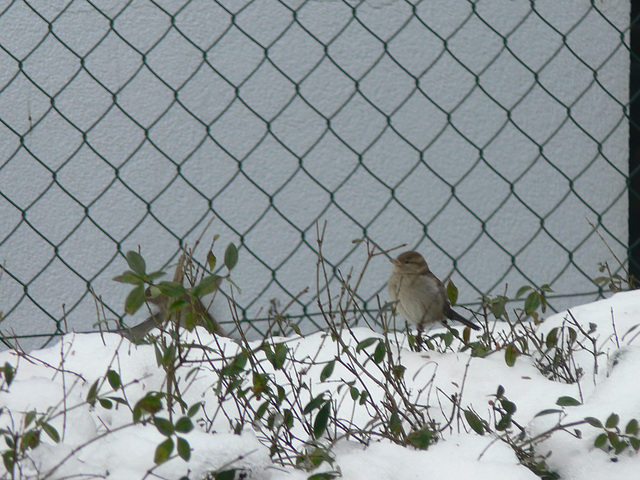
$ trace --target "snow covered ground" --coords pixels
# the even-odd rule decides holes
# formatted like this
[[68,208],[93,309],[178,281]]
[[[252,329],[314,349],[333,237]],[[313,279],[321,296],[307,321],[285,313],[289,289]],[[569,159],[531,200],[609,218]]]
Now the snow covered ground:
[[[236,407],[229,400],[221,410],[216,390],[219,376],[211,366],[220,363],[221,352],[232,358],[238,347],[231,339],[215,339],[199,328],[186,339],[208,345],[211,350],[192,350],[188,357],[194,361],[178,370],[182,397],[187,404],[204,403],[193,417],[194,429],[186,433],[172,432],[171,439],[184,438],[192,449],[189,462],[172,452],[170,459],[158,466],[154,462],[157,446],[167,439],[153,424],[133,423],[131,410],[124,403],[107,409],[97,401],[93,406],[86,402],[93,384],[110,370],[117,373],[123,387],[113,391],[107,380],[100,385],[96,398],[119,397],[133,405],[148,393],[164,389],[165,372],[158,366],[153,345],[133,345],[116,334],[66,335],[53,347],[21,355],[8,351],[0,354],[0,367],[7,362],[16,369],[14,380],[0,391],[0,424],[9,432],[24,432],[41,422],[40,445],[25,452],[26,456],[15,469],[15,478],[107,478],[111,479],[178,478],[203,479],[209,473],[236,469],[237,478],[303,480],[316,473],[339,471],[348,480],[393,479],[493,479],[531,480],[539,477],[519,462],[513,449],[493,433],[478,434],[469,427],[463,415],[457,416],[426,451],[374,438],[367,445],[345,438],[332,446],[333,464],[323,463],[314,471],[279,465],[270,459],[269,449],[248,423],[239,435],[229,425]],[[595,417],[604,423],[615,412],[619,417],[619,428],[623,434],[629,421],[640,418],[640,342],[635,338],[640,332],[640,291],[618,293],[609,299],[571,309],[574,319],[588,332],[592,323],[598,326],[593,334],[597,357],[577,347],[573,368],[583,368],[580,381],[572,384],[550,380],[540,372],[531,356],[519,356],[513,366],[506,365],[504,348],[481,359],[457,350],[411,352],[402,334],[391,338],[399,340],[398,360],[405,368],[404,377],[410,397],[425,408],[427,416],[442,425],[452,410],[451,396],[458,393],[461,409],[473,411],[492,426],[492,404],[500,384],[506,398],[517,406],[512,420],[525,428],[530,439],[559,423],[574,425],[534,444],[536,455],[547,455],[547,469],[565,479],[635,478],[640,467],[640,458],[630,447],[619,454],[594,447],[594,441],[604,430],[583,422],[584,417]],[[333,372],[321,381],[322,371],[340,350],[327,334],[319,333],[306,337],[277,338],[298,360],[314,359],[309,369],[296,368],[296,375],[309,386],[301,405],[323,392],[331,395],[333,413],[361,427],[367,424],[370,412],[351,401],[344,384],[356,377],[338,362]],[[372,396],[384,399],[376,381],[377,370],[371,360],[367,365],[374,378],[360,374],[360,392],[366,384]],[[552,329],[572,321],[566,311],[548,318],[538,329],[545,337]],[[364,339],[380,336],[365,328],[357,328],[344,341],[353,347]],[[566,395],[577,399],[582,405],[560,407],[555,402]],[[277,383],[286,385],[286,374],[281,370],[268,372]],[[25,429],[25,413],[36,410],[37,414]],[[47,432],[52,426],[61,439],[56,444]],[[6,460],[10,442],[2,442],[0,450]],[[561,411],[536,417],[540,411],[552,409]],[[375,344],[358,354],[371,354]],[[584,348],[594,347],[587,339]],[[165,410],[156,414],[168,418]],[[579,334],[576,341],[586,340]]]

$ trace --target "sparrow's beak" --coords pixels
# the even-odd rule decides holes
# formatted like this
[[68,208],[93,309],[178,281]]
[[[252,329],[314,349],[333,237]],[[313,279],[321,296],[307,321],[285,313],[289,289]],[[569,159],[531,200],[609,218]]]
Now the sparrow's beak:
[[399,266],[400,265],[400,261],[396,259],[392,259],[390,260],[395,266]]

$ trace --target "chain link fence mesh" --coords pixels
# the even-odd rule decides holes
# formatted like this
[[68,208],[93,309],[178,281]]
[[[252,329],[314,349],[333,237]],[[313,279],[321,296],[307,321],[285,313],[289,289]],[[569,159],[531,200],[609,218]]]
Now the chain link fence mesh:
[[[598,261],[610,259],[609,248],[627,266],[629,185],[632,179],[628,164],[630,22],[627,2],[443,1],[190,0],[184,1],[4,1],[0,3],[0,256],[5,265],[0,285],[5,331],[41,343],[67,330],[92,330],[93,291],[102,297],[106,317],[121,321],[125,291],[110,279],[125,268],[123,253],[140,245],[149,263],[168,268],[184,245],[192,244],[213,216],[212,231],[240,245],[239,285],[246,287],[236,300],[249,327],[263,333],[267,316],[315,281],[316,221],[328,220],[328,258],[333,277],[364,261],[364,246],[350,240],[367,237],[386,249],[404,242],[426,253],[438,276],[453,275],[467,304],[477,304],[479,294],[504,292],[504,285],[549,283],[557,294],[551,303],[563,307],[581,298],[596,299],[604,293],[593,282]],[[374,316],[390,267],[379,264],[365,281],[360,297]],[[312,293],[297,299],[289,312],[294,322],[317,323],[316,296]],[[593,223],[607,242],[605,246],[588,222]],[[614,274],[623,267],[612,262]]]

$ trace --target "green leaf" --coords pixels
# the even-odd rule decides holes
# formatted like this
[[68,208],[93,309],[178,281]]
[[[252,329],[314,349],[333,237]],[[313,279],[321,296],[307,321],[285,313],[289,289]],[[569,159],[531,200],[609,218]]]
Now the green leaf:
[[275,363],[273,364],[274,368],[279,369],[283,369],[287,356],[289,352],[289,347],[283,343],[279,343],[281,344],[276,344],[275,349]]
[[276,415],[275,413],[271,413],[268,418],[267,421],[267,427],[269,430],[273,430],[274,428],[275,423]]
[[602,433],[595,438],[594,445],[595,447],[601,449],[605,449],[603,448],[607,442],[608,438],[606,434]]
[[129,266],[132,271],[136,274],[142,277],[146,276],[146,265],[145,261],[142,256],[138,253],[134,251],[129,251],[126,255],[126,259]]
[[319,439],[323,435],[326,430],[328,423],[329,418],[331,411],[331,404],[328,400],[322,407],[319,411],[314,422],[313,429],[313,435],[315,439]]
[[241,294],[241,290],[239,286],[230,278],[229,277],[225,277],[226,281],[230,284]]
[[252,389],[257,398],[260,398],[262,394],[268,387],[269,378],[268,374],[264,373],[259,373],[255,371],[253,373],[253,387]]
[[510,426],[512,422],[512,416],[510,415],[504,415],[496,425],[496,427],[495,427],[497,431],[503,431],[507,429]]
[[471,330],[469,327],[465,327],[463,331],[463,343],[465,344],[469,344],[470,342],[470,336]]
[[639,424],[637,419],[632,419],[627,425],[625,429],[625,433],[629,435],[634,435],[638,432],[639,428]]
[[183,298],[179,298],[171,303],[168,308],[169,312],[173,312],[180,311],[188,307],[189,303]]
[[407,442],[414,447],[423,450],[425,450],[434,442],[436,437],[433,431],[427,427],[423,428],[423,429],[416,431],[410,433],[407,438]]
[[329,378],[332,374],[335,366],[335,360],[333,360],[325,365],[320,375],[320,381],[323,382]]
[[340,473],[336,472],[320,472],[322,473],[317,473],[312,475],[307,478],[307,480],[331,480],[342,476]]
[[623,452],[629,445],[624,441],[620,439],[616,435],[616,439],[614,443],[614,441],[612,441],[613,448],[614,446],[615,454],[617,455]]
[[133,289],[128,295],[125,302],[125,309],[126,313],[132,315],[139,310],[140,307],[144,304],[145,300],[145,289],[143,283]]
[[231,469],[229,470],[225,470],[221,472],[216,473],[214,479],[215,480],[234,480],[236,477],[236,469]]
[[258,420],[258,419],[262,419],[267,410],[269,406],[269,400],[267,400],[261,404],[256,411],[255,419]]
[[185,461],[189,461],[191,456],[191,448],[189,444],[185,439],[181,437],[177,437],[177,451],[179,456]]
[[30,411],[25,414],[25,416],[23,422],[24,428],[27,428],[34,420],[36,416],[36,412],[34,411]]
[[34,429],[26,432],[22,437],[20,441],[20,451],[25,452],[26,450],[36,448],[40,443],[40,432]]
[[598,419],[594,417],[585,417],[584,420],[590,425],[596,428],[603,428],[603,426],[602,422]]
[[15,452],[10,450],[8,451],[3,452],[2,457],[3,455],[3,462],[8,473],[12,475],[15,462]]
[[529,286],[524,286],[519,288],[516,294],[516,298],[520,298],[523,294],[531,290],[533,290],[533,287]]
[[238,251],[236,246],[231,242],[227,247],[224,258],[224,262],[226,267],[230,271],[236,266],[238,259]]
[[357,388],[352,386],[351,388],[350,386],[350,394],[353,401],[354,399],[354,401],[359,398],[360,392]]
[[119,374],[115,371],[111,369],[109,369],[107,373],[107,379],[110,385],[114,391],[119,389],[121,385],[121,380]]
[[540,305],[541,301],[538,293],[534,291],[530,293],[527,297],[525,301],[524,309],[526,314],[530,315],[535,312]]
[[163,271],[154,271],[156,272],[152,272],[146,275],[145,280],[149,282],[156,280],[157,279],[167,274]]
[[454,336],[452,332],[455,331],[456,333],[456,337],[458,337],[458,333],[457,330],[448,330],[446,333],[442,334],[441,338],[443,339],[446,346],[447,347],[449,347],[452,343],[454,339]]
[[583,404],[578,400],[572,397],[568,396],[562,396],[557,399],[556,404],[556,405],[563,406],[578,406]]
[[507,413],[511,415],[511,414],[515,413],[516,409],[517,409],[516,404],[510,401],[505,398],[501,398],[500,401],[502,407]]
[[619,422],[619,415],[612,413],[608,418],[605,423],[606,428],[613,428],[617,426]]
[[320,394],[313,399],[304,407],[303,412],[305,415],[310,413],[321,405],[326,401],[324,397],[324,394]]
[[446,290],[447,296],[451,305],[453,306],[456,304],[458,297],[458,289],[454,283],[452,282],[454,281],[449,280],[447,284]]
[[391,414],[389,421],[389,428],[392,433],[397,436],[398,434],[399,436],[402,432],[402,425],[400,417],[397,411],[397,409],[394,409]]
[[162,363],[163,356],[158,344],[159,343],[154,343],[153,348],[154,346],[154,351],[157,365],[161,367]]
[[85,401],[93,407],[95,403],[97,396],[97,388],[98,390],[99,379],[92,384],[92,385],[89,390]]
[[280,385],[276,385],[277,391],[277,404],[279,405],[283,402],[286,397],[286,393],[284,387],[283,387]]
[[25,413],[23,425],[24,423],[24,428],[27,428],[34,421],[36,417],[36,413],[35,410],[30,410],[32,411]]
[[175,430],[174,426],[171,421],[165,418],[161,417],[154,417],[153,422],[159,432],[165,436],[169,436],[173,434]]
[[150,285],[145,291],[145,296],[146,300],[155,299],[159,297],[160,297],[161,293],[160,289],[155,285]]
[[154,458],[154,462],[157,464],[161,464],[168,460],[174,448],[174,441],[170,438],[168,438],[164,441],[157,447]]
[[500,318],[505,314],[506,310],[505,306],[508,300],[505,296],[499,296],[490,301],[489,307],[492,313],[496,319]]
[[189,408],[187,413],[188,417],[192,418],[199,410],[201,408],[202,404],[203,403],[199,402],[193,405]]
[[485,431],[483,423],[479,417],[476,414],[469,410],[464,410],[465,418],[471,429],[480,435],[484,435]]
[[202,317],[193,309],[190,307],[184,316],[184,326],[189,332],[193,331],[195,327],[199,324],[199,319],[207,317]]
[[262,350],[264,351],[268,361],[271,363],[276,370],[282,369],[288,351],[287,347],[282,344],[277,344],[273,345],[275,352],[271,344],[266,343],[262,345]]
[[59,434],[55,428],[48,423],[45,422],[41,424],[42,428],[47,435],[56,443],[59,443],[60,439],[60,438]]
[[210,271],[214,271],[217,261],[216,256],[214,255],[212,251],[209,251],[207,255],[207,263]]
[[519,345],[519,349],[521,353],[526,355],[529,351],[529,347],[528,340],[524,338],[521,337],[516,339],[516,340]]
[[107,410],[110,410],[113,406],[113,402],[112,402],[107,398],[98,398],[98,402],[99,402],[101,406]]
[[370,337],[358,343],[358,344],[356,348],[356,352],[359,352],[365,349],[370,346],[374,343],[380,340],[376,337]]
[[548,349],[550,349],[556,346],[557,344],[558,327],[556,327],[549,331],[547,335],[546,341],[545,343]]
[[247,361],[247,355],[244,351],[239,354],[221,370],[221,374],[225,376],[231,376],[236,375],[243,372]]
[[216,275],[210,275],[203,278],[200,283],[191,289],[191,294],[193,297],[200,298],[213,292],[217,290],[222,280],[220,276]]
[[284,422],[284,424],[288,431],[292,428],[294,421],[294,417],[293,412],[289,409],[285,409],[283,413]]
[[15,375],[15,370],[12,366],[12,365],[7,362],[6,362],[4,366],[2,368],[2,372],[6,382],[8,386],[10,386],[12,382]]
[[385,343],[381,340],[380,340],[377,345],[374,352],[373,357],[373,359],[376,364],[380,364],[384,359],[386,354],[386,347]]
[[517,357],[521,354],[520,353],[517,347],[512,343],[507,346],[505,350],[505,360],[506,364],[510,367],[512,367],[515,365]]
[[162,294],[167,297],[171,297],[171,298],[183,296],[186,292],[186,290],[182,284],[178,282],[163,281],[158,283],[157,286]]
[[171,366],[175,359],[175,344],[171,343],[163,350],[160,359],[160,365],[167,367]]
[[298,455],[296,462],[298,466],[302,466],[303,464],[308,463],[314,468],[320,466],[324,462],[330,462],[333,460],[329,456],[325,448],[326,447],[316,447],[311,450],[311,452],[308,448],[306,454],[302,455]]
[[150,392],[137,402],[135,407],[147,413],[154,414],[162,409],[161,395],[156,392]]
[[394,365],[391,371],[396,379],[402,379],[407,368],[403,365]]
[[144,279],[132,272],[127,270],[121,275],[114,277],[113,280],[117,282],[131,284],[136,285],[140,285],[144,283]]

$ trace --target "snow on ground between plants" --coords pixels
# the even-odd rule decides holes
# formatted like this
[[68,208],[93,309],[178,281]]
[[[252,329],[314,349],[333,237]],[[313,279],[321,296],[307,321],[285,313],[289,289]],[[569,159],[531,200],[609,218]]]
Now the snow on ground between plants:
[[[188,462],[175,455],[157,467],[153,462],[157,446],[167,439],[153,424],[132,423],[132,410],[123,404],[107,409],[98,401],[91,407],[86,401],[92,386],[110,370],[117,372],[124,389],[112,390],[105,379],[96,398],[124,397],[131,406],[150,392],[164,390],[165,371],[158,366],[153,345],[133,345],[116,334],[68,335],[54,346],[22,356],[10,351],[0,354],[0,367],[7,362],[15,368],[15,379],[0,392],[0,427],[16,432],[21,430],[26,412],[37,411],[45,423],[56,430],[62,439],[57,444],[42,430],[38,447],[27,451],[14,478],[107,478],[111,479],[180,478],[202,479],[209,473],[236,468],[252,479],[305,479],[314,473],[339,471],[344,479],[487,479],[504,478],[528,480],[538,478],[532,471],[520,464],[513,449],[493,434],[477,435],[466,422],[464,415],[456,415],[435,444],[424,451],[372,437],[366,446],[352,439],[341,439],[329,449],[334,460],[309,471],[279,465],[270,459],[268,444],[245,422],[241,435],[234,434],[229,422],[241,408],[230,401],[221,413],[216,387],[220,373],[206,367],[187,375],[192,366],[181,366],[182,397],[188,406],[203,401],[202,409],[193,417],[195,429],[177,435],[187,440],[192,452]],[[618,454],[594,447],[594,441],[604,430],[583,422],[584,417],[593,417],[605,424],[613,412],[619,415],[619,429],[623,434],[628,421],[640,418],[640,343],[634,336],[640,332],[640,291],[618,293],[609,299],[576,307],[548,318],[538,329],[544,335],[574,320],[588,332],[590,322],[598,327],[590,336],[596,340],[597,360],[585,350],[574,353],[583,374],[578,384],[553,381],[541,374],[530,356],[520,355],[512,368],[506,365],[504,349],[482,358],[469,356],[469,351],[409,351],[404,335],[397,334],[399,362],[406,368],[403,377],[412,400],[428,407],[428,417],[443,425],[454,407],[450,399],[459,394],[459,408],[471,411],[490,423],[497,389],[501,384],[506,398],[517,406],[513,420],[526,428],[530,439],[560,423],[576,425],[536,442],[536,455],[547,455],[546,467],[564,479],[634,478],[640,468],[640,458],[630,447]],[[341,351],[328,335],[320,333],[303,337],[278,338],[297,359],[310,359],[308,367],[295,372],[309,387],[300,405],[327,391],[336,415],[356,426],[366,425],[371,412],[351,401],[347,384],[357,376],[338,361],[331,375],[321,381],[325,368]],[[193,359],[212,358],[224,351],[227,363],[238,351],[238,345],[229,339],[212,337],[202,329],[185,336],[185,342],[197,341],[211,348],[189,352]],[[366,389],[384,399],[372,361],[365,365],[372,378],[361,373],[359,393]],[[343,340],[354,350],[361,341],[381,336],[365,328],[355,328]],[[287,383],[285,370],[267,371],[278,385]],[[555,402],[561,397],[574,397],[581,405],[560,407]],[[559,412],[536,416],[540,411],[553,409]],[[9,445],[2,445],[0,453],[9,452]],[[297,438],[303,438],[308,432],[300,430]]]

